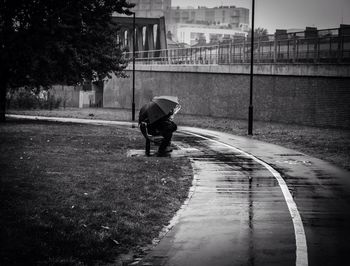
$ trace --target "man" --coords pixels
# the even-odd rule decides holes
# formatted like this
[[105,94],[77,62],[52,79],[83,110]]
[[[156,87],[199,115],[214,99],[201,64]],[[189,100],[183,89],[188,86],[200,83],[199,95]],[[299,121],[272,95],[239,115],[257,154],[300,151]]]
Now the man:
[[150,135],[159,135],[163,136],[163,139],[160,145],[158,150],[158,154],[159,156],[163,156],[172,151],[171,147],[170,146],[173,133],[177,130],[177,126],[173,120],[174,110],[173,110],[167,115],[157,120],[152,123],[150,123],[147,113],[144,109],[148,109],[146,104],[145,106],[141,108],[139,116],[139,124],[142,122],[146,122],[148,126],[147,129]]
[[172,116],[173,118],[173,112],[170,112],[168,115],[156,121],[148,126],[148,130],[151,135],[162,135],[163,139],[159,147],[158,151],[158,155],[161,156],[166,154],[167,153],[172,151],[171,147],[170,146],[173,133],[177,130],[177,126],[174,121],[173,123]]

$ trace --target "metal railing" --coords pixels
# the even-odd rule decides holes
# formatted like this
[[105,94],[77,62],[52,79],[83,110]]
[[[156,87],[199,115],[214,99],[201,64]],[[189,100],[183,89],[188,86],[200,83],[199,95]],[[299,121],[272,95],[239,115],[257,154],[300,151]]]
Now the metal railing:
[[[329,29],[314,32],[311,38],[304,32],[293,33],[280,36],[271,35],[258,37],[254,43],[254,63],[341,63],[346,64],[350,63],[350,34],[340,33],[340,29]],[[161,50],[135,51],[135,60],[137,64],[235,64],[250,63],[250,38],[242,38],[215,45],[210,45],[198,47],[169,49]],[[132,53],[125,53],[126,57],[132,59]]]

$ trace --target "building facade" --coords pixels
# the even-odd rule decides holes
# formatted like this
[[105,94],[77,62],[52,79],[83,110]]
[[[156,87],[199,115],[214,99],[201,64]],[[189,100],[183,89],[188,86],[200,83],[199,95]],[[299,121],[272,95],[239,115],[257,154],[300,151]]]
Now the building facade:
[[136,5],[133,10],[138,18],[158,18],[164,16],[167,35],[169,39],[176,42],[189,44],[189,45],[214,43],[228,38],[231,39],[235,36],[246,36],[248,31],[249,23],[249,9],[232,6],[222,6],[211,8],[204,7],[180,9],[179,7],[171,7],[171,0],[129,0]]
[[246,37],[248,33],[238,29],[221,28],[216,26],[210,26],[195,24],[175,24],[176,27],[174,31],[176,35],[174,39],[181,43],[185,43],[191,45],[191,46],[196,45],[215,44],[221,41],[229,39],[234,39],[237,37]]
[[137,17],[154,18],[158,18],[163,16],[170,11],[171,7],[171,0],[130,0],[128,1],[135,4],[135,6],[133,9]]
[[249,22],[249,9],[243,8],[238,8],[234,6],[221,6],[212,8],[202,7],[186,9],[181,9],[178,7],[172,8],[168,14],[167,21],[171,24],[192,24],[215,25],[219,25],[225,27],[237,29],[248,30]]

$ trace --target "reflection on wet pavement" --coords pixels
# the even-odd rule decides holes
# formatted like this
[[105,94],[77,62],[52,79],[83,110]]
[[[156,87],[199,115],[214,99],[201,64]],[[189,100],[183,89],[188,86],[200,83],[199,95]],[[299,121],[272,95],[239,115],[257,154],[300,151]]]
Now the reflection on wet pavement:
[[255,161],[214,142],[186,135],[178,135],[175,140],[188,145],[199,152],[192,156],[196,182],[195,192],[190,202],[190,206],[183,211],[176,226],[170,231],[143,263],[150,265],[271,265],[287,265],[295,265],[295,244],[293,227],[288,210],[281,191],[276,181],[269,171]]

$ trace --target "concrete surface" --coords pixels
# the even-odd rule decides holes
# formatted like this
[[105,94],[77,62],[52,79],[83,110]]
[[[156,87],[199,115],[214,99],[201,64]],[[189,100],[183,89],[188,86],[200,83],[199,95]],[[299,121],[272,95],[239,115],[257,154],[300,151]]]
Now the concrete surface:
[[[280,75],[289,76],[293,75],[302,76],[317,76],[340,77],[350,77],[350,69],[349,65],[343,64],[292,64],[288,64],[280,63],[276,64],[262,63],[254,64],[254,73],[257,75]],[[136,64],[134,68],[138,71],[158,71],[162,72],[166,71],[171,72],[183,72],[196,73],[200,72],[205,73],[212,73],[245,74],[250,75],[250,64],[248,63],[243,64],[221,65],[217,65],[213,64],[209,65],[192,65],[180,64],[176,65],[158,64],[160,65],[152,64],[148,65],[144,64]],[[126,69],[132,71],[132,63]]]
[[[350,198],[349,173],[325,162],[296,151],[243,137],[207,130],[185,127],[180,128],[174,139],[175,144],[186,151],[190,149],[196,180],[190,200],[185,207],[178,215],[177,222],[153,250],[137,265],[220,265],[348,265],[350,230],[348,226],[350,222]],[[290,196],[285,195],[286,188]]]
[[[320,75],[311,76],[266,74],[266,75],[254,75],[254,92],[253,96],[254,112],[254,118],[259,121],[315,126],[350,128],[350,96],[349,91],[350,77],[328,77]],[[161,66],[162,71],[135,71],[135,105],[137,110],[155,96],[164,95],[177,95],[181,100],[181,114],[200,115],[215,117],[227,117],[235,119],[246,119],[248,115],[248,109],[250,85],[250,75],[239,73],[217,73],[195,72],[177,71],[167,71],[168,66]],[[119,78],[113,77],[104,84],[103,107],[129,109],[132,101],[132,78]],[[132,76],[132,72],[128,71],[128,75]]]

